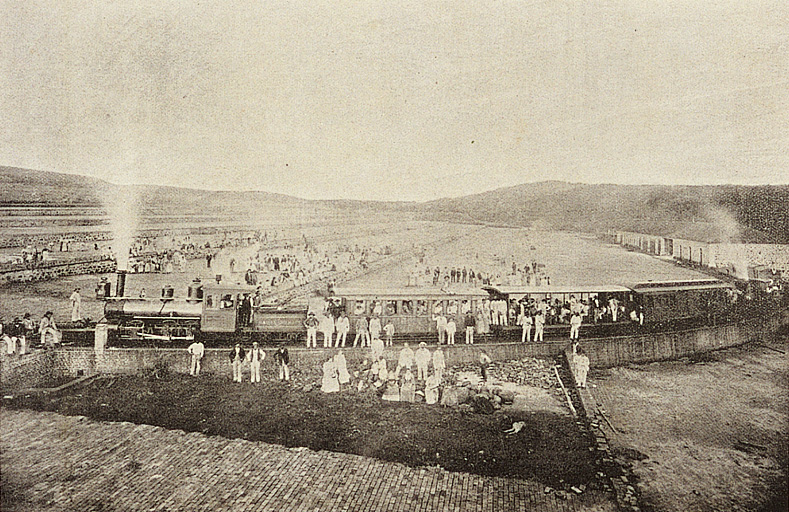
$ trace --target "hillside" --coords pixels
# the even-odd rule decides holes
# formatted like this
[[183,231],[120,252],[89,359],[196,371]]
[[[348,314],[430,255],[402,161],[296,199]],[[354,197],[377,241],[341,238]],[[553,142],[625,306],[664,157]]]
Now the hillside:
[[458,215],[480,221],[522,225],[533,223],[555,229],[601,232],[611,228],[714,242],[737,241],[772,243],[789,243],[789,186],[711,186],[603,185],[573,184],[561,182],[543,182],[504,188],[460,198],[442,199],[423,204],[423,208],[442,216]]
[[789,186],[665,186],[649,185],[577,184],[555,181],[525,184],[458,198],[448,198],[422,203],[335,200],[313,201],[280,194],[253,192],[216,191],[145,185],[128,188],[89,177],[0,166],[0,204],[24,204],[105,206],[114,198],[138,198],[144,216],[161,215],[206,215],[239,219],[313,218],[338,214],[404,214],[413,219],[498,223],[523,226],[536,225],[554,229],[603,232],[609,229],[621,229],[696,240],[789,243]]

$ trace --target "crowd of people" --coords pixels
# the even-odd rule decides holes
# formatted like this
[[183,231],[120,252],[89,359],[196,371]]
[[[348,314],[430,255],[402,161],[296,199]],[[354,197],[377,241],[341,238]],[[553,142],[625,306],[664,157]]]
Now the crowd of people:
[[550,285],[551,277],[545,273],[546,265],[535,261],[519,265],[514,260],[514,256],[508,259],[497,256],[493,257],[491,261],[485,261],[480,258],[479,254],[467,255],[463,262],[449,265],[429,261],[433,259],[439,260],[438,254],[433,258],[423,251],[417,258],[407,280],[410,286],[438,286],[446,289],[457,286],[515,285]]
[[53,349],[60,345],[61,337],[61,332],[58,328],[51,311],[47,311],[37,323],[32,317],[30,313],[25,313],[22,318],[16,317],[10,322],[5,322],[0,319],[0,338],[5,348],[3,352],[6,356],[23,356],[37,345],[46,349]]

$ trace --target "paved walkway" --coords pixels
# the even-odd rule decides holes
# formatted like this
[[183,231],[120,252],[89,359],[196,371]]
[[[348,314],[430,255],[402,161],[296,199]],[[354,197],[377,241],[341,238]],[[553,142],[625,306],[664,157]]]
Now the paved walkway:
[[70,417],[57,414],[1,409],[0,463],[2,471],[3,510],[146,511],[206,511],[229,510],[292,511],[507,511],[515,510],[566,511],[575,510],[612,511],[616,508],[605,493],[593,491],[561,500],[555,493],[546,494],[542,483],[455,473],[438,468],[419,469],[360,456],[271,445],[127,423],[95,422],[83,417]]

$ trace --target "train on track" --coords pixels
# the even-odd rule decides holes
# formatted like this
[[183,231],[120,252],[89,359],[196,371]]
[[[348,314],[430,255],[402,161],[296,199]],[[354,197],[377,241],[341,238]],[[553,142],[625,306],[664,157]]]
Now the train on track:
[[[570,304],[594,305],[604,309],[615,303],[621,311],[616,323],[610,314],[597,319],[584,318],[584,327],[614,324],[622,326],[631,322],[633,318],[642,323],[634,311],[642,312],[644,325],[663,325],[682,320],[710,318],[726,314],[737,294],[735,284],[713,279],[700,279],[689,281],[642,282],[623,286],[492,286],[449,289],[410,287],[375,289],[336,287],[322,294],[317,294],[302,306],[252,305],[256,288],[252,286],[213,283],[190,287],[186,298],[174,298],[171,289],[163,291],[162,298],[106,297],[105,319],[114,338],[127,341],[148,340],[166,343],[188,341],[198,337],[209,345],[221,345],[237,341],[294,342],[304,339],[305,328],[303,323],[308,313],[339,315],[343,311],[349,318],[351,327],[350,336],[354,337],[356,320],[361,317],[379,316],[384,324],[391,321],[399,339],[407,339],[435,335],[437,331],[435,317],[439,314],[454,319],[460,332],[467,313],[498,308],[504,313],[491,329],[498,337],[517,329],[515,317],[520,309],[542,305],[559,309]],[[564,319],[546,325],[546,332],[569,329]],[[607,331],[620,333],[622,328]]]

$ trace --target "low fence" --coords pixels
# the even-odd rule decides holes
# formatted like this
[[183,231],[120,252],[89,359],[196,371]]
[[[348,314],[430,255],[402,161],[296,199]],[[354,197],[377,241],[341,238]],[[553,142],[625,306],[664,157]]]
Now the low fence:
[[[724,325],[673,332],[581,340],[581,345],[589,356],[592,366],[600,368],[675,359],[701,353],[739,345],[761,339],[767,340],[780,329],[789,326],[789,311],[783,311],[772,315]],[[45,379],[95,374],[132,374],[164,364],[173,372],[189,373],[190,358],[185,349],[131,348],[110,348],[98,353],[91,348],[64,348],[54,352],[38,352],[17,358],[13,356],[0,359],[3,389],[34,387],[36,379]],[[569,340],[539,343],[487,343],[480,345],[456,345],[443,347],[447,365],[477,362],[481,348],[494,360],[509,360],[529,357],[542,358],[554,358],[568,348]],[[291,369],[315,372],[337,349],[312,349],[289,347]],[[231,375],[230,350],[208,348],[202,361],[202,372],[224,375]],[[371,354],[369,348],[344,348],[344,352],[350,368],[357,366]],[[263,372],[275,372],[272,349],[266,349],[267,355],[261,366]],[[385,357],[390,365],[396,365],[400,345],[385,349]]]

